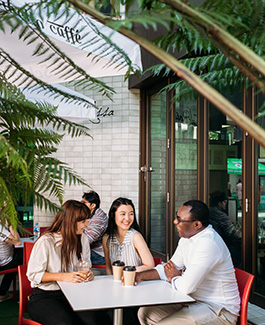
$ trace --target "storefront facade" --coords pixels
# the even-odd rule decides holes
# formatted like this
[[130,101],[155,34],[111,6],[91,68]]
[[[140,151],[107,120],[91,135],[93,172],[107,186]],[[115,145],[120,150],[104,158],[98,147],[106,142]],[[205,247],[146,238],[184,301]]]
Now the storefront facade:
[[[265,215],[264,196],[265,192],[264,175],[265,160],[264,149],[259,146],[231,120],[202,98],[197,100],[187,99],[175,104],[172,100],[174,94],[161,91],[163,87],[170,79],[157,81],[155,86],[150,80],[150,88],[147,82],[141,90],[140,167],[141,171],[139,181],[139,213],[141,226],[153,252],[167,260],[173,253],[177,244],[178,236],[173,223],[176,212],[182,203],[190,199],[199,199],[209,204],[210,194],[216,191],[225,192],[228,197],[228,215],[242,232],[241,247],[241,262],[239,266],[255,275],[255,280],[252,301],[265,308],[265,247],[264,243]],[[243,90],[232,94],[227,91],[224,95],[247,115],[265,128],[264,117],[258,117],[257,107],[265,100],[252,89],[247,92]],[[242,201],[239,196],[237,183],[241,180],[242,187]]]

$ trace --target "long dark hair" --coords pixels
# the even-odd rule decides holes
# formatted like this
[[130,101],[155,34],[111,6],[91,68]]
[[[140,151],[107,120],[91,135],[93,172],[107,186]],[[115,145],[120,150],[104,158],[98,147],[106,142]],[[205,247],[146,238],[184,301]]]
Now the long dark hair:
[[62,237],[61,256],[61,264],[63,270],[67,270],[71,263],[70,264],[72,254],[76,254],[78,260],[82,251],[81,239],[81,235],[76,235],[77,226],[77,222],[90,218],[90,211],[88,207],[84,204],[78,201],[74,200],[67,200],[62,206],[62,210],[57,213],[51,225],[47,230],[46,233],[54,234],[55,233],[60,233]]
[[109,238],[113,238],[114,234],[115,235],[117,228],[117,226],[115,220],[115,214],[118,208],[122,205],[130,205],[133,209],[134,216],[134,220],[130,228],[131,229],[132,228],[136,230],[141,233],[140,228],[137,222],[136,217],[135,208],[133,202],[129,199],[120,197],[113,201],[113,202],[110,208],[109,213],[109,220],[108,227],[106,231],[106,232],[109,236]]

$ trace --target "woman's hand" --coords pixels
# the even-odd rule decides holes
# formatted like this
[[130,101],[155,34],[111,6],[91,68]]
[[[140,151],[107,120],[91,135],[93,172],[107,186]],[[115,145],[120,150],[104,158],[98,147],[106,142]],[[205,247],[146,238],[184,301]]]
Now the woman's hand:
[[76,283],[80,283],[84,282],[91,281],[94,279],[94,275],[92,271],[90,270],[86,272],[85,273],[80,271],[74,272],[59,272],[55,273],[45,272],[43,276],[41,281],[44,283],[51,282],[60,281]]
[[90,270],[87,277],[86,281],[92,281],[94,279],[94,275],[92,271],[93,270]]
[[[84,273],[80,272],[71,272],[61,273],[61,281],[68,282],[79,283],[93,280],[94,277],[93,272],[89,271],[89,272],[88,276],[85,276]],[[92,273],[92,279],[91,277],[91,274],[89,273]],[[89,280],[88,280],[90,277],[91,279]]]

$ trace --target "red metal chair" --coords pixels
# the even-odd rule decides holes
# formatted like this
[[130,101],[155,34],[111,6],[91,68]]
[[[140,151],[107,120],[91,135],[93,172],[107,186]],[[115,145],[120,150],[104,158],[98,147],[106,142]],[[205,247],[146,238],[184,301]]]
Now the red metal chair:
[[32,292],[32,287],[31,289],[30,283],[26,275],[27,267],[27,265],[20,265],[19,267],[18,265],[19,285],[19,289],[20,287],[19,294],[19,310],[18,325],[41,325],[41,324],[33,320],[24,318],[24,315],[27,311],[28,298]]
[[23,265],[27,265],[31,254],[32,249],[34,245],[34,242],[24,242],[23,251]]
[[243,325],[247,325],[247,317],[248,305],[249,297],[254,277],[253,275],[245,271],[235,268],[235,275],[237,280],[239,292],[240,293],[241,303],[240,318],[239,316],[238,324]]
[[28,227],[26,228],[22,228],[21,230],[21,234],[22,236],[20,237],[31,237],[33,234],[33,229],[32,227]]
[[106,269],[105,268],[107,267],[104,265],[96,264],[92,264],[92,268]]
[[49,227],[40,227],[40,232],[41,234],[45,232]]
[[162,258],[158,258],[154,257],[155,266],[156,266],[162,263]]
[[14,273],[13,278],[13,299],[15,302],[16,298],[16,276],[18,272],[18,268],[11,268],[13,269],[9,269],[0,271],[0,275],[6,275],[4,274]]

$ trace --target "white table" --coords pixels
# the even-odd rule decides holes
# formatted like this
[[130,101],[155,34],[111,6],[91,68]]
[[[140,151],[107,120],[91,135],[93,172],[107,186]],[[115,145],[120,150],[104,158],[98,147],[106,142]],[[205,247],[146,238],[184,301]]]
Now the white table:
[[59,285],[62,291],[68,300],[74,311],[78,311],[104,309],[114,308],[114,324],[122,324],[122,308],[125,307],[141,306],[167,304],[188,302],[192,302],[195,300],[187,295],[172,289],[171,284],[165,281],[158,280],[152,281],[145,281],[140,283],[136,286],[130,287],[125,287],[119,282],[114,281],[112,276],[96,276],[92,282],[80,283],[58,282]]
[[14,247],[16,248],[23,248],[24,246],[24,242],[34,242],[38,239],[37,238],[33,236],[34,237],[24,237],[20,238],[21,240],[21,245],[17,246]]

